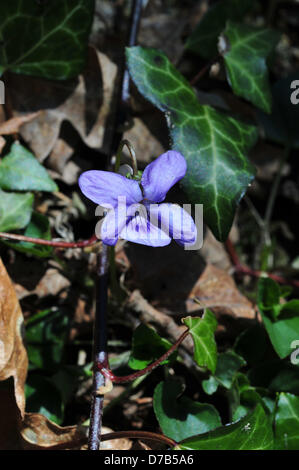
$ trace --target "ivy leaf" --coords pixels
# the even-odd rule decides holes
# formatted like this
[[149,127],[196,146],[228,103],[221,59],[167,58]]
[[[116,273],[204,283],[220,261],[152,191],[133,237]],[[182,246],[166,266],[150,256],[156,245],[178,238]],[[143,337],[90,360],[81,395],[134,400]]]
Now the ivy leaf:
[[194,359],[199,366],[206,367],[214,373],[216,369],[217,359],[217,348],[214,336],[217,325],[217,321],[214,315],[210,310],[206,310],[202,318],[196,317],[186,317],[182,319],[183,323],[188,327],[194,343]]
[[160,426],[164,434],[178,442],[188,437],[209,431],[221,426],[221,422],[220,417],[216,409],[211,404],[202,404],[194,401],[189,398],[182,395],[184,387],[181,381],[177,379],[172,379],[159,383],[155,389],[153,402],[154,410]]
[[[132,350],[128,365],[133,369],[138,370],[144,369],[148,365],[163,355],[172,345],[169,341],[159,336],[152,327],[151,329],[145,325],[140,324],[134,332],[132,346]],[[169,358],[160,364],[168,364],[176,359],[177,353],[176,351],[171,354]]]
[[280,358],[285,358],[293,351],[292,344],[298,339],[299,325],[299,303],[293,300],[284,304],[277,304],[277,295],[273,293],[275,288],[279,293],[279,289],[276,282],[269,278],[263,277],[259,279],[258,288],[258,306],[266,329],[274,349]]
[[236,423],[230,424],[204,434],[187,439],[179,443],[178,448],[184,450],[268,450],[273,449],[273,435],[271,423],[264,410],[262,405],[258,404],[254,410]]
[[256,387],[260,387],[277,392],[287,392],[295,394],[299,394],[299,367],[293,364],[289,361],[282,361],[279,359],[257,362],[257,364],[249,370],[248,375],[250,382]]
[[8,190],[27,191],[27,190],[48,191],[57,191],[58,188],[54,181],[50,178],[46,170],[30,152],[18,143],[14,143],[11,147],[9,154],[2,159],[0,165],[0,188]]
[[[50,79],[66,79],[78,75],[84,64],[87,42],[93,18],[94,0],[51,0],[41,4],[35,0],[11,0],[1,4],[0,32],[1,43],[0,50],[0,69],[2,73],[8,70],[17,73],[37,76]],[[16,41],[16,30],[20,39]]]
[[271,112],[272,99],[268,76],[268,72],[266,59],[274,49],[280,37],[279,33],[269,29],[257,29],[247,25],[228,21],[226,28],[222,35],[220,36],[219,49],[224,58],[229,82],[235,94],[244,98],[250,101],[259,108],[268,113]]
[[27,226],[30,221],[32,212],[32,207],[34,198],[33,194],[29,193],[18,194],[14,193],[8,193],[0,189],[0,231],[5,232],[13,230],[21,229]]
[[[31,220],[24,233],[26,237],[41,238],[47,240],[51,240],[51,234],[49,221],[47,217],[43,215],[36,212],[33,212]],[[25,242],[15,242],[17,243],[2,240],[2,244],[3,243],[7,245],[18,251],[25,253],[34,255],[40,258],[49,257],[53,251],[53,247],[49,246],[37,245],[33,243]]]
[[246,361],[243,358],[232,351],[227,351],[227,352],[219,354],[217,358],[217,365],[215,373],[208,380],[204,380],[202,384],[204,391],[208,394],[213,394],[217,389],[219,384],[220,385],[229,390],[232,386],[234,380],[239,369],[245,365],[246,365]]
[[203,204],[205,220],[218,240],[225,241],[231,226],[237,205],[253,178],[255,171],[253,166],[247,159],[245,154],[257,139],[257,131],[255,127],[250,126],[218,112],[209,106],[200,105],[193,90],[185,79],[168,60],[164,53],[153,49],[147,49],[140,47],[127,48],[127,61],[130,74],[138,89],[147,99],[165,113],[174,149],[181,152],[187,160],[188,168],[182,184],[190,202]]
[[288,393],[280,393],[277,404],[275,418],[275,448],[281,450],[298,450],[299,446],[299,397]]
[[217,54],[217,45],[218,37],[225,27],[226,22],[228,19],[236,21],[241,20],[244,16],[254,4],[254,2],[250,0],[229,0],[223,0],[210,7],[208,10],[187,40],[186,44],[186,48],[198,54],[207,60]]

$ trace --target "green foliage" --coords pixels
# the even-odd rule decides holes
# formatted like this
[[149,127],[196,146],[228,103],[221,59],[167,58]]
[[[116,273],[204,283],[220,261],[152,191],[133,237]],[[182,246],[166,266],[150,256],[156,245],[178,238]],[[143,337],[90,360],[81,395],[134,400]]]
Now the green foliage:
[[217,54],[217,43],[220,33],[224,30],[226,22],[228,19],[236,21],[243,19],[244,15],[251,9],[254,4],[252,0],[223,0],[218,2],[207,10],[207,12],[189,37],[186,43],[186,48],[198,54],[207,59],[211,58]]
[[51,310],[45,310],[34,315],[29,319],[26,325],[26,335],[27,349],[31,368],[48,369],[52,369],[61,362],[65,343],[69,329],[69,316],[62,311],[49,309]]
[[58,189],[56,184],[49,176],[46,170],[30,152],[18,143],[14,143],[11,147],[9,154],[2,159],[0,165],[0,188],[6,190],[29,191],[35,190],[38,191],[57,191]]
[[248,377],[250,381],[254,386],[266,388],[270,391],[279,392],[287,392],[297,394],[299,394],[299,367],[290,363],[289,359],[283,361],[278,359],[276,355],[276,359],[265,360],[261,363],[257,363],[248,371]]
[[217,348],[214,335],[217,325],[217,321],[213,313],[207,309],[202,318],[196,317],[186,317],[182,319],[185,325],[188,327],[194,343],[194,359],[198,365],[209,369],[211,371],[215,373],[217,361]]
[[257,404],[261,404],[267,414],[273,414],[275,406],[275,400],[272,394],[267,389],[257,388],[251,385],[247,375],[241,373],[237,373],[233,385],[231,393],[230,410],[232,416],[232,420],[235,421],[245,416],[254,409]]
[[205,392],[210,395],[214,393],[220,385],[227,389],[231,388],[234,380],[238,371],[242,367],[247,364],[243,358],[232,351],[227,351],[227,352],[219,354],[217,358],[217,365],[216,369],[209,379],[202,382],[202,385]]
[[209,106],[200,105],[193,90],[185,79],[174,67],[163,53],[153,49],[147,49],[140,47],[127,48],[127,62],[130,74],[133,80],[141,93],[158,108],[165,113],[173,144],[173,148],[181,152],[187,160],[188,168],[187,173],[182,182],[183,187],[190,201],[194,203],[202,203],[204,208],[204,219],[219,240],[225,241],[231,226],[237,205],[244,194],[254,175],[254,168],[244,155],[255,142],[257,137],[257,129],[218,112]]
[[30,193],[16,194],[18,193],[8,193],[0,189],[0,231],[3,232],[14,230],[21,229],[27,226],[31,218],[34,196]]
[[[37,238],[41,238],[47,240],[51,239],[50,225],[48,219],[43,215],[33,211],[29,225],[26,228],[24,235],[30,237]],[[23,242],[17,242],[15,243],[3,240],[2,243],[13,248],[18,251],[36,256],[42,258],[49,257],[53,252],[53,247],[49,246],[37,245],[33,243]]]
[[267,58],[273,51],[279,39],[279,34],[273,30],[267,29],[257,29],[250,26],[239,23],[228,21],[225,30],[221,36],[219,49],[224,58],[229,82],[235,94],[249,100],[256,106],[266,112],[270,114],[272,101],[271,92],[268,77],[268,71],[266,61]]
[[187,439],[180,443],[178,447],[183,450],[267,450],[273,448],[273,433],[270,420],[261,405],[257,405],[255,409],[236,423],[230,424],[204,434]]
[[68,314],[65,310],[49,309],[40,312],[30,318],[26,324],[26,341],[29,363],[29,373],[26,385],[26,411],[41,413],[56,423],[61,424],[64,418],[64,409],[73,392],[82,378],[86,378],[87,375],[83,368],[78,366],[69,366],[64,364],[65,347],[68,337],[70,325],[70,319]]
[[188,437],[209,431],[221,426],[221,421],[218,412],[212,405],[199,403],[194,401],[187,397],[182,395],[184,388],[182,382],[177,379],[169,379],[169,380],[159,383],[155,389],[153,407],[160,426],[164,434],[178,442]]
[[49,419],[57,424],[61,424],[63,419],[63,405],[60,394],[50,378],[37,374],[29,376],[25,388],[26,400],[26,412],[32,412],[41,413]]
[[281,393],[278,398],[275,419],[275,448],[281,450],[298,450],[299,446],[299,397],[288,393]]
[[[132,344],[132,350],[128,365],[133,369],[138,370],[144,369],[148,365],[160,357],[167,351],[169,350],[172,345],[169,341],[159,336],[154,329],[142,324],[140,324],[134,332]],[[168,364],[174,361],[178,355],[176,351],[171,354],[169,358],[160,364]]]
[[271,279],[263,276],[259,281],[258,288],[258,306],[266,329],[272,344],[276,352],[280,358],[286,358],[293,350],[292,344],[298,339],[299,325],[299,300],[294,300],[284,303],[280,303],[279,298],[279,287],[276,282]]
[[10,0],[1,4],[0,35],[2,44],[0,50],[0,70],[2,74],[8,70],[12,72],[43,77],[51,79],[64,79],[77,76],[84,64],[87,41],[91,26],[94,7],[94,0],[53,0],[41,3],[34,0]]

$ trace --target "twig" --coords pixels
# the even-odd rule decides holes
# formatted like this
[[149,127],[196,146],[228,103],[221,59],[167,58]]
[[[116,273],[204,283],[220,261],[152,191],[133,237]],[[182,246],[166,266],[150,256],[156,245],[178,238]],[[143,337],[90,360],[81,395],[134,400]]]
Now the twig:
[[252,277],[258,278],[266,274],[270,278],[281,284],[287,284],[299,288],[299,280],[288,280],[280,276],[270,273],[266,273],[262,271],[254,270],[242,264],[230,239],[228,238],[225,243],[226,248],[229,255],[234,266],[236,273],[243,275],[249,275]]
[[[98,450],[100,446],[103,408],[103,395],[98,395],[99,387],[105,386],[105,378],[98,369],[97,364],[100,363],[108,365],[106,322],[107,299],[108,277],[108,247],[103,245],[102,255],[100,259],[99,278],[96,315],[94,329],[94,358],[93,395],[91,410],[90,420],[89,441],[88,446],[89,450]],[[127,118],[129,102],[129,75],[123,63],[120,92],[118,99],[118,108],[116,111],[116,117],[114,125],[112,145],[112,154],[115,153],[122,138],[123,130],[123,125]],[[134,0],[132,8],[132,12],[129,30],[128,46],[135,46],[140,19],[143,4],[142,0]]]
[[177,444],[175,441],[170,438],[169,438],[164,435],[145,431],[117,431],[119,432],[115,432],[104,434],[102,437],[102,441],[104,441],[121,438],[140,439],[145,439],[152,440],[158,442],[163,443],[171,447],[175,447]]
[[159,358],[145,368],[129,375],[120,377],[121,376],[115,376],[111,370],[107,368],[106,363],[98,363],[97,366],[99,371],[109,380],[115,383],[123,383],[132,381],[152,371],[168,358],[178,347],[182,343],[189,333],[189,329],[187,329],[172,346],[172,347]]
[[13,240],[20,241],[42,245],[51,246],[61,248],[82,248],[94,245],[99,241],[95,234],[90,239],[77,242],[68,242],[49,240],[37,238],[29,237],[22,235],[14,234],[12,233],[0,232],[0,238],[3,238]]

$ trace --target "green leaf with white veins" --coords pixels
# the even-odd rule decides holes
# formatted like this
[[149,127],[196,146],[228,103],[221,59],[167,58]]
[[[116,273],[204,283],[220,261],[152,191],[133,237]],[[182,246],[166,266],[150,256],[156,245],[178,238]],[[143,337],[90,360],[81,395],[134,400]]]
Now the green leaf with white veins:
[[46,191],[57,191],[58,189],[54,181],[51,179],[46,170],[30,152],[18,143],[14,143],[11,148],[9,154],[2,159],[0,163],[0,188],[8,190],[12,190],[25,191],[29,190]]
[[246,157],[247,152],[257,139],[257,129],[221,113],[208,106],[199,103],[193,90],[185,79],[168,60],[164,53],[153,49],[147,49],[140,47],[127,48],[127,61],[130,74],[138,89],[147,99],[165,113],[172,141],[172,148],[182,153],[186,159],[188,167],[186,175],[181,182],[190,202],[203,204],[204,219],[219,240],[225,241],[231,227],[237,205],[253,178],[255,171],[253,166]]
[[94,7],[94,0],[49,0],[41,2],[34,0],[11,0],[1,2],[0,33],[1,44],[0,49],[0,69],[4,72],[8,70],[18,73],[52,79],[64,79],[73,77],[79,74],[84,64],[88,37],[92,23]]
[[247,12],[254,6],[254,0],[221,0],[210,7],[186,41],[186,48],[199,55],[207,59],[211,58],[217,54],[217,45],[218,37],[225,27],[226,22],[228,19],[236,21],[242,20]]
[[205,367],[215,373],[217,362],[217,348],[214,336],[217,325],[217,321],[213,313],[207,309],[202,317],[186,317],[182,319],[183,323],[188,327],[194,343],[194,359],[199,366]]
[[223,56],[228,76],[228,80],[235,94],[250,101],[259,108],[268,113],[271,112],[272,99],[268,76],[268,70],[266,60],[274,49],[278,41],[280,36],[278,32],[268,29],[257,29],[247,25],[232,22],[228,21],[224,33],[220,36],[219,47],[219,51]]
[[281,393],[278,398],[275,416],[275,448],[282,450],[299,450],[299,397],[288,393]]
[[262,406],[258,404],[254,411],[251,412],[237,422],[219,428],[210,432],[191,437],[178,444],[177,448],[184,450],[269,450],[273,449],[273,433],[271,423]]
[[32,206],[34,198],[33,194],[29,193],[18,194],[16,193],[9,193],[5,192],[0,189],[0,232],[6,232],[12,230],[20,229],[26,227],[30,221],[32,212]]

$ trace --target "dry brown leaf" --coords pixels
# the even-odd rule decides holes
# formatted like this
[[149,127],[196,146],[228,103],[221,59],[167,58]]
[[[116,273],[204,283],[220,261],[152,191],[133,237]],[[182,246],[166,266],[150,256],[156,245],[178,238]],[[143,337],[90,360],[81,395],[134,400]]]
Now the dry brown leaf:
[[195,298],[200,302],[200,306],[203,308],[207,307],[212,308],[222,314],[232,314],[238,317],[253,319],[255,315],[255,309],[251,302],[243,295],[239,291],[233,279],[229,273],[212,265],[207,265],[204,271],[192,289],[189,295],[189,298],[186,303],[187,312],[189,313],[199,309],[199,305],[192,300]]
[[36,413],[26,413],[22,425],[21,434],[23,441],[22,449],[46,449],[55,448],[66,449],[75,448],[79,449],[86,441],[86,436],[85,431],[78,426],[72,426],[62,427],[52,422],[43,415]]
[[[139,162],[149,163],[151,160],[151,158],[155,158],[164,152],[164,148],[156,137],[151,133],[149,129],[140,118],[134,118],[133,121],[132,127],[125,132],[123,138],[129,140],[131,144],[132,144]],[[125,147],[124,152],[129,156],[128,150]]]
[[5,380],[12,376],[14,380],[15,398],[22,417],[24,415],[25,405],[24,386],[26,378],[28,365],[28,360],[26,350],[23,343],[24,331],[24,321],[22,312],[12,283],[0,257],[0,380]]
[[35,289],[31,294],[34,293],[39,297],[42,298],[48,295],[56,296],[62,291],[66,289],[70,286],[70,281],[66,277],[62,275],[58,269],[54,268],[49,268],[44,275],[37,285]]
[[22,116],[14,117],[8,120],[1,123],[0,126],[0,135],[9,135],[16,134],[20,131],[21,125],[22,127],[25,123],[30,122],[36,118],[38,116],[39,112],[33,112],[35,113],[27,114]]
[[[82,426],[70,426],[62,427],[52,422],[42,414],[36,413],[26,413],[22,426],[21,433],[22,441],[22,448],[25,450],[52,450],[56,449],[71,450],[87,450],[87,428]],[[101,447],[102,450],[129,450],[132,446],[132,441],[126,438],[120,438],[102,442]],[[106,434],[114,431],[107,427],[102,427],[102,434]]]
[[15,284],[15,288],[18,299],[20,300],[30,295],[36,295],[40,298],[42,298],[50,295],[54,296],[58,295],[63,291],[67,289],[70,285],[70,281],[60,273],[58,269],[51,267],[49,267],[43,275],[38,281],[33,288],[28,289],[26,283],[21,279]]
[[11,100],[15,115],[21,116],[25,113],[30,113],[37,110],[41,110],[38,117],[33,122],[27,123],[21,128],[21,134],[36,156],[42,161],[50,154],[58,138],[62,122],[66,120],[72,124],[87,145],[108,153],[110,144],[107,132],[107,117],[111,113],[114,90],[114,84],[118,68],[103,54],[90,47],[88,57],[88,62],[83,74],[76,79],[59,82],[46,81],[37,78],[14,75],[10,77]]
[[[104,450],[127,450],[131,449],[132,445],[132,441],[126,438],[121,438],[117,439],[109,440],[101,442],[101,449]],[[113,430],[107,427],[102,427],[102,434],[105,434],[113,432]]]

